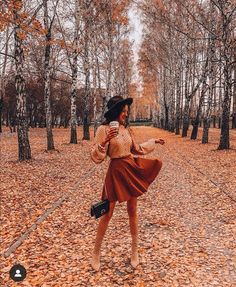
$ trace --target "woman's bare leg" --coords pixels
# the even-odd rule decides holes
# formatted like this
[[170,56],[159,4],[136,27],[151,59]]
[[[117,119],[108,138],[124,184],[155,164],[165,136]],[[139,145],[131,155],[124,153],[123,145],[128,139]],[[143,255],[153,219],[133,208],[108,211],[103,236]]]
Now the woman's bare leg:
[[135,269],[139,263],[138,252],[138,224],[137,205],[137,197],[133,197],[128,201],[127,202],[127,209],[129,217],[130,229],[132,240],[132,249],[131,260],[131,264]]
[[98,226],[97,232],[93,254],[91,264],[94,270],[98,271],[100,267],[100,257],[102,241],[104,237],[106,231],[110,220],[112,217],[113,212],[116,202],[110,202],[109,212],[102,216],[100,219]]

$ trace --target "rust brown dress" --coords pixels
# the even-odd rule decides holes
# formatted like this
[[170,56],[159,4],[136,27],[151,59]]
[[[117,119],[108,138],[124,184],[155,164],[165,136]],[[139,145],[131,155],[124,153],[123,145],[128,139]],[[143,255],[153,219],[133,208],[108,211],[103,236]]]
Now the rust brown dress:
[[108,155],[110,158],[109,166],[106,175],[101,198],[103,200],[107,198],[110,201],[118,201],[120,202],[127,201],[132,197],[136,197],[140,196],[146,192],[150,184],[153,182],[160,171],[162,166],[162,162],[159,158],[151,159],[147,159],[139,157],[135,157],[132,155],[144,155],[152,152],[155,148],[155,139],[151,139],[148,141],[138,145],[135,141],[130,128],[126,128],[121,125],[119,129],[119,133],[117,137],[111,139],[109,144],[108,142],[103,149],[99,144],[103,142],[109,129],[109,125],[102,125],[97,129],[91,153],[91,157],[94,162],[98,164],[102,162]]

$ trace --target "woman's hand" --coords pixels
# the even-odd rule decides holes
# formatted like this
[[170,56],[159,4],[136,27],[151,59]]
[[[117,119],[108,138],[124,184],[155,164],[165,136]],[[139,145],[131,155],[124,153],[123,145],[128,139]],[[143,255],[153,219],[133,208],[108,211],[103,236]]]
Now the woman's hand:
[[165,141],[162,139],[157,139],[156,138],[155,143],[163,145],[165,144]]
[[101,144],[103,147],[104,147],[106,143],[110,141],[110,140],[118,135],[118,131],[117,128],[111,128],[109,127],[108,133],[107,133],[105,141]]

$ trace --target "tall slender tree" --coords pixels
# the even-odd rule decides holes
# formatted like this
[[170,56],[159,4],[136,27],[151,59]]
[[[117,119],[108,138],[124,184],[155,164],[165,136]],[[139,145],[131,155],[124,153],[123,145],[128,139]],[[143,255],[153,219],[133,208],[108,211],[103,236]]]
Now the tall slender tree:
[[55,149],[54,144],[52,128],[52,121],[51,100],[51,86],[50,88],[51,80],[51,73],[52,69],[50,61],[51,54],[52,38],[52,32],[53,24],[55,19],[57,6],[59,2],[59,0],[57,0],[55,4],[53,6],[53,14],[51,20],[49,16],[48,2],[47,0],[43,0],[44,14],[44,27],[46,31],[45,38],[45,42],[46,42],[45,46],[44,61],[44,102],[45,106],[46,122],[47,144],[47,150],[53,150]]
[[78,68],[78,57],[79,41],[79,37],[78,32],[79,34],[79,22],[80,18],[79,13],[79,5],[78,0],[75,0],[75,9],[74,40],[73,46],[72,61],[71,68],[72,72],[72,76],[71,95],[71,121],[70,119],[71,125],[71,130],[70,143],[77,144],[77,113],[76,115],[77,108],[76,101],[77,93],[77,88]]
[[16,68],[15,83],[17,94],[17,104],[16,108],[17,122],[18,148],[19,161],[31,159],[31,150],[29,141],[28,130],[28,125],[26,105],[26,89],[25,80],[23,72],[24,66],[24,61],[23,38],[24,34],[22,30],[20,18],[20,13],[24,3],[20,0],[13,2],[14,27],[15,49],[15,66]]

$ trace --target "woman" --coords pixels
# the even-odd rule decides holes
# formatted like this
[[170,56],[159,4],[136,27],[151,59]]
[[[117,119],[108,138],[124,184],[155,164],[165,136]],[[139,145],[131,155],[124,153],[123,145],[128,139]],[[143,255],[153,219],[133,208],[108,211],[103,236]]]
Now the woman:
[[[95,137],[91,155],[92,160],[96,163],[101,163],[108,155],[111,159],[104,183],[102,195],[102,200],[108,199],[110,205],[109,212],[102,216],[99,222],[91,264],[94,269],[98,271],[100,267],[100,253],[102,241],[113,213],[114,208],[117,201],[122,202],[127,201],[127,209],[129,217],[130,229],[132,239],[131,264],[134,268],[139,264],[138,251],[138,228],[137,205],[137,198],[147,191],[148,187],[154,180],[158,174],[162,166],[162,162],[158,159],[147,159],[133,156],[132,154],[137,155],[143,155],[149,153],[154,150],[156,143],[164,145],[164,140],[160,139],[152,139],[142,144],[137,144],[134,140],[131,132],[127,125],[128,112],[133,100],[132,98],[123,99],[121,96],[115,96],[108,101],[107,106],[107,111],[105,114],[106,121],[98,127]],[[119,121],[119,126],[118,133],[116,128],[110,128],[109,123],[112,121]]]

